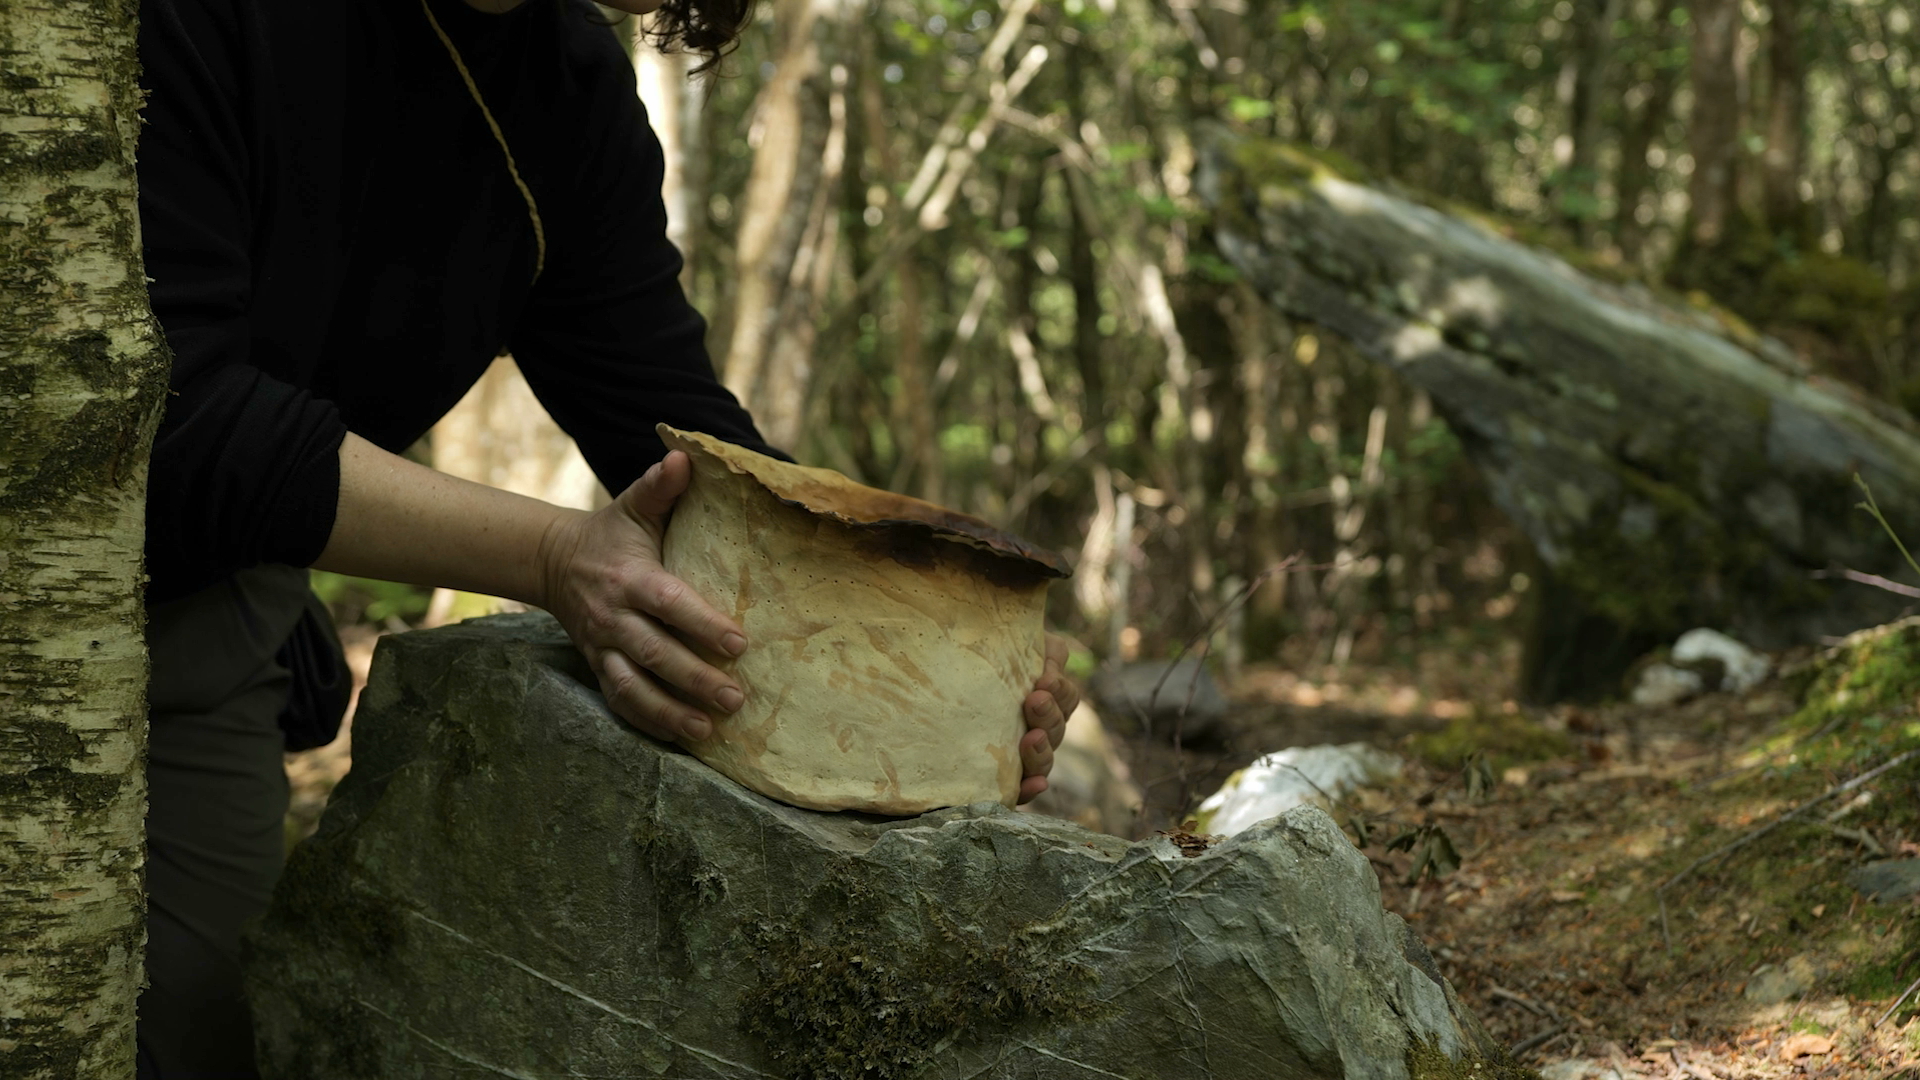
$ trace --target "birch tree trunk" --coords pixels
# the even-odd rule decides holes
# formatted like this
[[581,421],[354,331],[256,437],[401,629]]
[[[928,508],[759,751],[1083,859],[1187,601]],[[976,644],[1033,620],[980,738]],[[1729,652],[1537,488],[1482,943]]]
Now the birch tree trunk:
[[1910,419],[1807,371],[1788,349],[1733,320],[1585,277],[1559,260],[1429,207],[1340,178],[1282,145],[1223,141],[1210,152],[1201,190],[1214,210],[1222,249],[1273,307],[1351,339],[1361,353],[1431,395],[1484,477],[1494,500],[1531,541],[1549,576],[1529,678],[1535,698],[1604,694],[1638,652],[1696,625],[1716,626],[1763,648],[1815,641],[1895,617],[1904,600],[1825,573],[1846,569],[1884,575],[1901,574],[1902,557],[1875,523],[1856,510],[1855,472],[1868,479],[1897,532],[1920,537],[1920,430]]
[[0,6],[0,51],[6,58],[0,113],[0,956],[0,1074],[11,1078],[132,1077],[135,1011],[144,951],[143,859],[146,654],[141,590],[146,461],[170,362],[146,301],[132,160],[139,126],[134,0],[10,0]]
[[849,0],[776,0],[774,18],[779,36],[773,71],[757,99],[750,137],[756,150],[743,200],[735,257],[738,291],[723,369],[723,382],[752,412],[763,435],[775,446],[793,449],[800,438],[818,314],[825,296],[838,238],[837,191],[845,165],[847,68],[838,62],[853,7]]

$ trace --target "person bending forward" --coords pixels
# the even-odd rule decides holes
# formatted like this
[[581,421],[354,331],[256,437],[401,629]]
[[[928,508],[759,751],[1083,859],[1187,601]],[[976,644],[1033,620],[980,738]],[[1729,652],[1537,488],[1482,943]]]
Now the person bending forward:
[[[176,358],[167,408],[152,451],[147,549],[151,622],[148,986],[138,1005],[141,1078],[254,1076],[251,1026],[240,986],[239,931],[264,910],[281,863],[287,791],[281,753],[330,739],[340,704],[315,683],[338,644],[306,585],[306,567],[510,597],[551,610],[589,661],[614,712],[655,738],[701,737],[743,701],[740,688],[681,641],[735,656],[752,646],[737,625],[660,566],[663,521],[690,478],[685,454],[667,454],[652,427],[661,420],[771,453],[745,411],[717,382],[703,347],[705,325],[679,289],[680,256],[665,237],[662,153],[636,97],[629,59],[585,0],[143,0],[139,43],[149,101],[137,159],[142,225],[153,306]],[[596,513],[571,511],[441,474],[398,457],[462,396],[495,357],[506,350],[616,499]],[[1023,800],[1041,791],[1077,691],[1059,672],[1065,648],[1050,639],[1045,673],[1025,703]],[[670,0],[659,25],[666,39],[715,53],[743,26],[750,0]],[[617,0],[614,6],[645,14],[660,0]]]

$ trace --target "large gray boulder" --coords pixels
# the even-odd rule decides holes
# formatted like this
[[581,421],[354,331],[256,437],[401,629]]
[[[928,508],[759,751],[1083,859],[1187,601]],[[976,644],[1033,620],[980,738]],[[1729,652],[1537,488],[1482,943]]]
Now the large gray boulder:
[[502,617],[385,639],[355,724],[355,761],[314,837],[295,851],[270,913],[250,943],[249,974],[264,1072],[269,1078],[510,1077],[1246,1078],[1454,1076],[1453,1058],[1477,1059],[1479,1077],[1511,1068],[1437,974],[1414,934],[1382,907],[1369,863],[1319,810],[1298,810],[1190,857],[1164,836],[1137,844],[990,804],[901,820],[802,811],[755,795],[685,754],[641,736],[609,715],[579,660],[552,621],[539,615]]
[[1210,210],[1221,251],[1270,306],[1348,340],[1359,353],[1430,396],[1485,481],[1489,495],[1537,552],[1534,635],[1524,659],[1523,691],[1539,700],[1613,695],[1631,661],[1693,627],[1713,626],[1764,650],[1811,643],[1897,618],[1909,601],[1826,572],[1840,567],[1897,577],[1907,572],[1898,544],[1855,506],[1857,475],[1869,482],[1896,535],[1920,536],[1920,422],[1808,369],[1788,348],[1727,316],[1582,273],[1551,253],[1516,242],[1479,222],[1337,174],[1309,148],[1222,136],[1205,141],[1197,193]]
[[1230,709],[1227,699],[1199,657],[1189,656],[1176,661],[1156,660],[1100,667],[1087,681],[1087,694],[1125,731],[1153,735],[1171,743],[1177,737],[1187,745],[1217,741],[1225,734],[1223,726]]

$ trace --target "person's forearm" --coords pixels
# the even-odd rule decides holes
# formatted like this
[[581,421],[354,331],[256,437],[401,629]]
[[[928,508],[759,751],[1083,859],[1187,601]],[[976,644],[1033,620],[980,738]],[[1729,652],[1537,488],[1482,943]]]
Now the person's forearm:
[[483,593],[545,606],[542,547],[560,521],[583,513],[450,476],[389,453],[350,433],[340,448],[341,481],[337,513],[329,541],[314,567],[346,574]]

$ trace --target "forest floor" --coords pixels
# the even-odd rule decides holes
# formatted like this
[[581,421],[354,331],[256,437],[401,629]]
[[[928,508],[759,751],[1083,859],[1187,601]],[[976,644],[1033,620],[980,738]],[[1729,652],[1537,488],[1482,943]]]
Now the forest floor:
[[[1757,840],[1666,890],[1667,926],[1663,934],[1659,887],[1693,862],[1858,773],[1860,752],[1840,731],[1821,732],[1817,745],[1790,729],[1798,698],[1778,679],[1742,696],[1714,693],[1677,706],[1520,709],[1504,696],[1517,660],[1512,644],[1482,637],[1454,642],[1397,664],[1351,665],[1338,672],[1303,663],[1251,668],[1227,688],[1235,705],[1224,740],[1175,752],[1164,742],[1122,738],[1123,751],[1149,799],[1138,833],[1176,826],[1196,802],[1257,755],[1288,746],[1363,741],[1404,754],[1409,764],[1397,782],[1345,799],[1336,816],[1366,821],[1385,905],[1408,919],[1430,945],[1440,967],[1486,1027],[1550,1080],[1739,1080],[1798,1076],[1920,1080],[1920,999],[1890,1010],[1901,991],[1920,978],[1920,897],[1876,903],[1848,884],[1849,871],[1875,858],[1920,855],[1920,768],[1904,768]],[[350,759],[350,738],[288,759],[294,791],[288,842],[309,833]],[[1442,828],[1461,857],[1457,870],[1409,884],[1410,853],[1385,849],[1392,835],[1424,825]],[[1485,754],[1499,783],[1469,798],[1460,769],[1444,767],[1471,749]],[[362,625],[342,632],[350,662],[363,680],[378,630]]]
[[[1486,1027],[1550,1080],[1731,1080],[1796,1076],[1920,1080],[1920,1000],[1889,1010],[1903,990],[1920,979],[1920,896],[1877,904],[1848,884],[1849,871],[1874,859],[1920,855],[1920,767],[1906,766],[1753,841],[1666,889],[1667,931],[1662,932],[1661,886],[1697,859],[1751,833],[1886,755],[1884,740],[1832,729],[1811,741],[1793,726],[1799,695],[1777,678],[1744,695],[1710,694],[1676,706],[1520,709],[1502,695],[1518,660],[1510,644],[1425,652],[1416,662],[1301,676],[1311,665],[1251,669],[1228,688],[1237,706],[1224,742],[1174,753],[1165,743],[1124,739],[1133,772],[1148,791],[1147,829],[1167,828],[1236,769],[1262,753],[1293,745],[1363,741],[1406,755],[1407,769],[1397,782],[1344,799],[1335,816],[1366,821],[1386,906],[1407,918],[1429,944],[1441,969]],[[1461,857],[1457,870],[1409,884],[1410,852],[1385,850],[1395,834],[1439,825]],[[1498,784],[1470,799],[1459,768],[1438,767],[1474,748],[1491,758]],[[1913,701],[1895,721],[1912,738]]]

